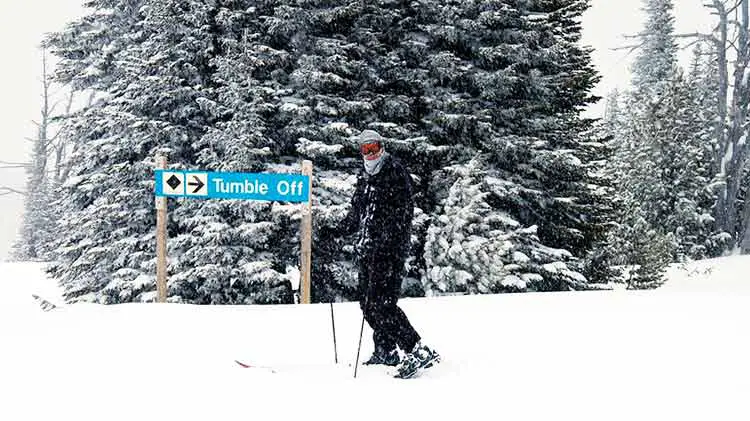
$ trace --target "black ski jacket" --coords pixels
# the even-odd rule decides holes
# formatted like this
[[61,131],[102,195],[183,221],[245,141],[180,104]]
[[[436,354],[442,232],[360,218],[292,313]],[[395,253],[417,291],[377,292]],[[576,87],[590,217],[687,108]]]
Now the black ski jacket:
[[386,153],[380,172],[371,176],[364,172],[359,176],[349,211],[338,229],[344,234],[350,234],[359,231],[359,239],[356,247],[361,264],[369,265],[375,259],[386,259],[384,263],[403,262],[407,257],[410,246],[411,227],[414,209],[412,180],[408,171],[398,159]]

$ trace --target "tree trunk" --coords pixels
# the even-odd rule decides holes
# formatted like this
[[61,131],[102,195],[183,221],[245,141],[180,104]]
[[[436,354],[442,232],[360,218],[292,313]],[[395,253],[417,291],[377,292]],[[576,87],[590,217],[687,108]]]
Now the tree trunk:
[[39,123],[35,123],[37,127],[37,136],[34,140],[34,144],[31,171],[31,182],[30,189],[42,184],[46,176],[47,162],[49,142],[48,135],[48,129],[52,111],[49,102],[49,90],[51,81],[47,73],[47,55],[46,50],[43,50],[42,59],[42,98],[41,119]]
[[717,199],[716,214],[717,227],[731,234],[737,246],[745,242],[746,231],[747,218],[743,217],[743,221],[738,221],[739,214],[748,215],[738,208],[738,196],[741,186],[743,170],[747,160],[749,142],[746,142],[748,106],[750,98],[746,73],[750,59],[750,49],[748,33],[750,26],[748,0],[743,0],[739,3],[737,55],[733,71],[734,80],[730,106],[728,110],[728,66],[726,56],[728,44],[727,36],[729,21],[729,15],[733,10],[727,11],[719,0],[714,0],[713,7],[717,9],[720,20],[719,31],[719,64],[720,80],[718,108],[720,123],[716,130],[721,153],[718,157],[718,176],[725,184]]
[[728,33],[728,17],[724,7],[719,0],[714,1],[720,19],[719,30],[719,36],[717,48],[717,55],[719,75],[719,89],[717,93],[718,114],[719,120],[715,128],[717,141],[720,146],[717,150],[714,159],[714,174],[718,174],[722,172],[721,164],[723,148],[725,144],[725,127],[727,115],[728,87],[728,62],[727,55]]
[[[743,224],[742,237],[739,245],[741,254],[750,254],[750,206],[746,205],[744,206],[743,219]],[[745,202],[750,201],[750,188],[746,195]]]
[[[728,32],[728,15],[722,2],[718,0],[714,0],[712,7],[715,8],[720,20],[718,27],[718,39],[716,43],[719,78],[719,88],[717,93],[718,115],[718,121],[715,128],[715,134],[718,146],[713,157],[713,173],[726,184],[726,169],[723,163],[727,152],[727,146],[725,131],[727,116],[728,88],[728,69],[727,54]],[[732,233],[734,232],[726,229],[730,219],[730,203],[728,199],[725,188],[718,196],[715,211],[715,217],[717,228]]]
[[[67,173],[63,167],[65,165],[66,153],[66,147],[67,143],[64,139],[60,139],[55,147],[54,181],[56,186],[63,183],[67,177]],[[64,116],[66,117],[70,115],[75,92],[71,90],[67,98],[67,102]],[[55,137],[55,138],[59,137],[59,130]]]

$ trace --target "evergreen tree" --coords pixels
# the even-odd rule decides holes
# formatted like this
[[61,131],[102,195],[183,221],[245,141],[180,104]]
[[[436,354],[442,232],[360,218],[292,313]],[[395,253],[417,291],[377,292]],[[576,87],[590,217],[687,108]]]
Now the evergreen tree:
[[482,169],[483,165],[477,160],[472,160],[469,164],[446,168],[444,172],[447,179],[455,179],[444,202],[439,217],[428,229],[425,260],[430,269],[426,276],[426,290],[430,295],[448,292],[487,293],[551,290],[562,290],[570,288],[583,288],[587,281],[581,274],[569,269],[564,262],[574,257],[567,251],[543,246],[536,235],[537,226],[524,227],[504,211],[495,209],[487,202],[491,197],[491,183],[509,185],[501,180],[488,178]]
[[[709,214],[710,198],[707,184],[710,177],[712,123],[705,120],[703,99],[695,95],[707,94],[699,90],[699,60],[695,59],[687,81],[676,65],[670,1],[647,1],[648,22],[642,35],[643,47],[634,65],[634,89],[628,100],[628,115],[621,133],[623,142],[619,157],[623,203],[627,212],[639,215],[633,222],[639,224],[652,224],[653,231],[671,235],[675,242],[672,259],[703,258],[715,253],[717,240],[712,233],[712,219]],[[639,236],[642,230],[631,227],[625,231]]]
[[[56,258],[58,263],[50,269],[62,283],[68,300],[87,300],[110,303],[153,299],[155,274],[153,188],[153,158],[157,151],[169,154],[170,161],[189,166],[194,160],[193,143],[202,136],[208,120],[199,106],[200,98],[210,95],[210,59],[214,53],[213,36],[210,32],[210,9],[203,1],[93,1],[88,4],[96,10],[69,26],[67,30],[51,38],[50,43],[62,57],[61,82],[101,91],[102,99],[69,122],[67,135],[77,143],[76,153],[71,157],[71,177],[65,185],[59,204],[63,214]],[[176,234],[173,222],[169,227],[171,237]]]
[[56,227],[53,209],[50,205],[53,201],[52,192],[50,188],[50,182],[44,177],[39,177],[30,176],[27,185],[27,191],[24,201],[24,211],[19,232],[19,239],[13,244],[12,253],[12,259],[22,261],[47,261],[50,257],[49,245],[53,243]]
[[715,132],[719,121],[717,101],[717,93],[719,89],[719,69],[717,63],[716,47],[709,43],[698,43],[694,50],[686,81],[691,93],[691,104],[693,108],[694,122],[693,132],[705,149],[706,162],[702,164],[701,174],[708,179],[719,171],[717,164],[711,158],[718,153],[719,147]]
[[633,75],[633,85],[637,94],[649,95],[651,93],[659,91],[661,85],[672,78],[677,66],[677,46],[674,36],[674,8],[672,0],[643,0],[644,5],[643,10],[647,17],[644,27],[639,36],[641,44],[632,69]]
[[[173,241],[174,265],[170,291],[171,299],[207,304],[292,303],[291,281],[285,275],[287,266],[294,264],[294,256],[299,254],[299,239],[296,235],[299,217],[296,206],[277,205],[267,202],[253,202],[229,200],[210,200],[206,201],[187,201],[181,204],[175,215],[178,235]],[[276,63],[283,62],[285,53],[265,47],[252,47],[251,41],[264,33],[260,23],[264,9],[260,5],[248,10],[244,2],[224,1],[219,9],[210,11],[209,23],[212,27],[214,54],[208,65],[216,70],[210,72],[211,95],[198,98],[197,103],[213,123],[207,126],[205,134],[193,144],[197,152],[197,165],[204,170],[231,172],[298,172],[289,157],[284,164],[280,158],[282,151],[277,140],[268,136],[264,119],[260,114],[271,98],[280,93],[272,89],[273,84],[260,82],[257,77]]]
[[[424,119],[430,137],[437,144],[460,148],[451,159],[455,162],[465,161],[475,154],[484,155],[486,180],[483,184],[491,194],[486,200],[498,212],[505,212],[527,230],[515,230],[516,241],[526,247],[536,243],[540,253],[530,253],[531,265],[546,282],[537,283],[551,289],[563,289],[581,286],[576,281],[537,269],[546,264],[544,247],[564,248],[572,256],[582,257],[593,244],[591,233],[596,229],[579,216],[587,214],[589,195],[584,180],[589,181],[582,158],[587,157],[578,135],[589,124],[576,116],[580,108],[591,99],[587,89],[597,80],[588,58],[589,51],[576,45],[581,35],[576,19],[587,6],[586,2],[572,1],[562,2],[541,1],[537,2],[425,2],[421,13],[427,33],[433,40],[427,44],[425,63],[431,76],[426,92],[426,102],[432,105]],[[439,181],[446,176],[439,170],[431,187],[438,202],[449,200],[451,184]],[[568,259],[560,259],[558,263],[570,271]],[[424,254],[438,255],[442,251],[439,247]],[[430,241],[433,247],[439,246],[441,241]]]
[[639,35],[641,46],[633,66],[633,88],[617,111],[622,113],[616,134],[617,148],[613,169],[618,176],[616,181],[619,224],[609,237],[620,259],[619,264],[634,265],[638,268],[628,282],[630,286],[649,287],[657,286],[662,278],[662,270],[669,261],[685,254],[686,250],[696,251],[689,245],[680,242],[694,243],[693,232],[686,232],[685,224],[695,221],[695,215],[701,212],[697,209],[696,196],[702,183],[698,176],[698,163],[703,158],[692,134],[688,132],[690,99],[677,65],[671,0],[645,0],[647,19],[644,29]]
[[582,143],[588,156],[586,170],[592,182],[589,184],[587,218],[592,228],[589,233],[593,246],[585,257],[583,273],[591,284],[605,284],[618,281],[620,274],[613,263],[617,260],[617,251],[610,240],[612,231],[617,227],[616,223],[622,203],[615,198],[617,174],[613,173],[611,162],[616,152],[616,140],[620,126],[619,115],[618,95],[616,91],[608,100],[608,108],[604,119],[594,124],[591,129],[581,134],[582,138],[590,140]]
[[[663,146],[668,146],[674,138],[663,138],[673,129],[674,125],[665,126],[664,121],[658,117],[670,119],[663,103],[641,104],[631,96],[627,99],[625,124],[622,129],[615,160],[615,169],[619,176],[616,182],[619,208],[619,223],[612,234],[611,241],[620,260],[613,262],[622,265],[634,265],[638,270],[630,272],[629,285],[657,286],[661,282],[663,268],[670,262],[676,247],[673,237],[670,233],[673,226],[665,224],[663,218],[670,217],[674,205],[672,192],[668,187],[669,168],[663,167],[670,157],[675,157]],[[668,250],[668,258],[663,258],[665,246]],[[643,239],[648,237],[649,241],[644,243]],[[676,143],[683,139],[676,139]]]
[[678,73],[663,95],[664,99],[655,118],[656,124],[662,124],[653,137],[645,139],[652,149],[652,158],[655,162],[659,189],[646,199],[653,223],[660,221],[664,231],[674,234],[677,245],[675,252],[675,260],[683,260],[687,258],[703,258],[707,256],[707,246],[711,232],[712,220],[706,207],[705,187],[709,181],[705,170],[710,161],[705,144],[695,131],[697,115],[692,107],[691,93],[681,74]]
[[620,258],[619,262],[614,259],[614,263],[626,264],[624,270],[624,281],[630,289],[652,289],[661,286],[665,281],[664,269],[671,261],[674,248],[674,237],[670,234],[665,234],[655,228],[640,215],[640,210],[636,208],[634,212],[623,215],[622,221],[613,232],[611,240]]
[[[102,101],[70,121],[68,135],[77,141],[73,175],[59,204],[66,209],[55,274],[63,280],[70,298],[115,302],[152,299],[154,286],[152,155],[166,152],[176,168],[198,167],[213,171],[297,172],[300,159],[314,159],[314,214],[318,226],[335,225],[345,214],[361,159],[350,137],[368,127],[391,139],[385,148],[401,158],[414,175],[417,204],[412,254],[407,263],[413,293],[454,291],[456,277],[441,278],[448,286],[435,288],[434,267],[458,274],[464,261],[435,259],[464,211],[488,215],[489,225],[475,227],[478,244],[501,247],[495,237],[502,238],[503,270],[484,277],[481,264],[465,271],[479,281],[465,291],[552,290],[586,287],[580,263],[601,233],[603,195],[594,193],[590,170],[601,158],[598,140],[587,137],[590,122],[578,117],[597,78],[589,59],[590,50],[580,47],[579,17],[588,5],[584,0],[363,2],[351,0],[167,1],[92,1],[100,9],[52,39],[64,60],[61,79],[102,91]],[[170,200],[170,300],[198,303],[291,302],[288,269],[295,266],[298,253],[298,207],[285,204]],[[316,234],[314,245],[322,257],[313,261],[313,300],[356,297],[351,249]],[[461,193],[461,186],[481,192],[476,200]]]
[[707,181],[700,193],[700,208],[705,212],[701,216],[701,224],[707,231],[707,239],[703,248],[705,257],[717,257],[730,246],[732,240],[730,235],[723,233],[716,223],[713,213],[720,187],[714,183],[714,178],[720,171],[720,163],[712,157],[720,155],[720,147],[717,135],[717,126],[721,126],[717,102],[717,95],[720,83],[716,46],[709,43],[699,43],[695,49],[688,76],[686,82],[691,93],[691,114],[693,118],[693,125],[688,129],[701,147],[704,161],[700,163],[699,173]]

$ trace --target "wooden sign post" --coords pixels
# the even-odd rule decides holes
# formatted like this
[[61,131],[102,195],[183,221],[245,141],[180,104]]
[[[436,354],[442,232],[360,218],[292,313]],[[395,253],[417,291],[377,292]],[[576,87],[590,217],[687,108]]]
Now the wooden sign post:
[[302,175],[309,177],[308,186],[309,197],[307,203],[303,204],[303,212],[300,230],[301,245],[300,290],[300,301],[304,304],[310,304],[311,300],[311,248],[312,226],[312,178],[313,166],[312,161],[306,160],[302,162]]
[[[167,294],[167,225],[167,197],[161,196],[157,196],[155,201],[157,216],[156,244],[157,264],[157,302],[163,303],[166,302]],[[163,170],[167,168],[167,161],[165,156],[159,156],[157,159],[157,168]]]
[[307,304],[311,301],[310,277],[311,269],[312,204],[312,161],[306,160],[302,162],[302,174],[240,173],[196,171],[192,170],[167,170],[167,161],[165,156],[156,156],[155,187],[157,218],[157,302],[166,302],[167,298],[167,197],[186,198],[231,199],[278,201],[304,204],[300,229],[301,245],[300,272],[300,302]]

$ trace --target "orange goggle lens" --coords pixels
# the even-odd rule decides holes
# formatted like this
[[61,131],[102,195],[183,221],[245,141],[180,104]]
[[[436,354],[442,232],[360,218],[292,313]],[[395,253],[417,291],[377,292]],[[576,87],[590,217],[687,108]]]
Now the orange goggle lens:
[[381,148],[380,144],[376,142],[373,142],[369,143],[361,144],[360,149],[362,155],[366,155],[375,154],[379,152]]

